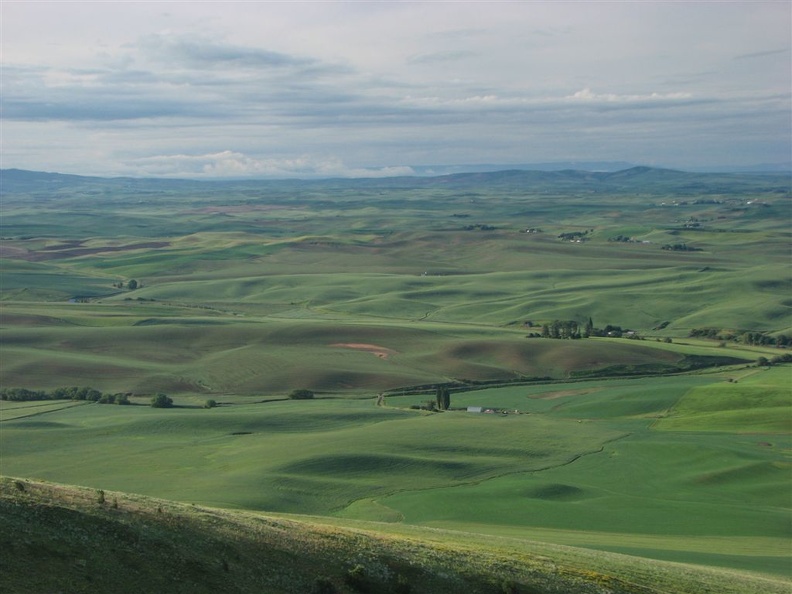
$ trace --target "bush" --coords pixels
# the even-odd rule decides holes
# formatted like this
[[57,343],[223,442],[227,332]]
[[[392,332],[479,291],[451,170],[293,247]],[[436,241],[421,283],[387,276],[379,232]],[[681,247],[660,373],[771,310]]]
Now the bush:
[[412,586],[407,579],[403,575],[399,575],[396,580],[396,584],[392,586],[392,592],[395,594],[411,594],[412,590]]
[[151,406],[155,408],[169,408],[173,406],[173,400],[165,394],[159,393],[151,399]]
[[304,389],[298,389],[292,391],[289,395],[289,399],[314,399],[314,394],[312,391]]
[[216,401],[212,399],[207,399],[204,405],[204,408],[208,409],[213,408],[217,406],[217,402]]
[[314,583],[313,589],[311,590],[311,594],[336,594],[337,590],[334,584],[330,580],[323,578],[317,578]]
[[365,573],[365,568],[361,565],[358,564],[347,572],[344,580],[347,586],[348,586],[353,590],[357,592],[366,593],[370,591],[370,585]]

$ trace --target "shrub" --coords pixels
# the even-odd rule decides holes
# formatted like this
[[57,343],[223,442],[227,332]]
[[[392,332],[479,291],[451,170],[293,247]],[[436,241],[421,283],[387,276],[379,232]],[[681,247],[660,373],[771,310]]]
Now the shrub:
[[173,406],[173,400],[164,393],[159,393],[151,399],[151,406],[155,408],[169,408]]
[[395,594],[411,594],[412,590],[412,586],[404,576],[400,575],[397,578],[396,583],[392,587],[392,592]]
[[106,394],[102,394],[97,402],[101,404],[111,404],[115,403],[117,397],[113,394],[109,394],[105,393]]
[[311,594],[336,594],[337,590],[334,584],[329,580],[325,578],[317,578],[314,583]]
[[346,575],[344,580],[347,586],[348,586],[353,590],[357,592],[366,593],[370,591],[370,585],[365,573],[365,568],[361,565],[358,564],[349,570]]
[[217,402],[216,401],[212,399],[207,399],[204,405],[204,408],[208,409],[213,408],[217,406]]
[[298,389],[292,391],[289,395],[289,399],[314,399],[314,394],[312,391],[305,389]]

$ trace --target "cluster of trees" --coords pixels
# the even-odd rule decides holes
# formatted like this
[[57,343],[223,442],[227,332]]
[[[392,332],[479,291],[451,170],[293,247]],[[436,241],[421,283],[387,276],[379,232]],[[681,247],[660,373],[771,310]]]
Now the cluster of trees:
[[737,343],[756,346],[773,346],[786,347],[792,345],[792,336],[781,334],[773,336],[763,332],[755,331],[725,331],[715,328],[706,327],[704,328],[694,328],[689,331],[689,337],[695,337],[708,338],[721,341],[735,342]]
[[441,411],[449,410],[451,402],[450,391],[448,387],[444,385],[440,385],[435,387],[435,398],[432,400],[428,400],[421,404],[414,404],[409,407],[414,410]]
[[[128,290],[135,290],[143,285],[138,282],[138,281],[134,279],[130,279],[127,284]],[[119,281],[118,283],[114,283],[113,286],[120,289],[124,287],[124,281]]]
[[130,404],[129,394],[123,393],[110,394],[101,392],[90,387],[61,387],[51,391],[37,390],[32,390],[24,388],[5,388],[0,391],[0,400],[11,401],[67,400],[96,402],[102,404],[113,404],[126,405]]
[[[591,317],[583,324],[575,320],[555,320],[552,322],[541,325],[541,332],[534,332],[528,335],[530,337],[535,337],[561,339],[574,339],[587,338],[592,336],[599,337],[621,337],[626,336],[630,338],[637,338],[636,334],[619,326],[609,324],[602,328],[596,328]],[[533,323],[527,322],[526,326],[533,327]]]
[[792,353],[786,353],[782,355],[774,356],[769,359],[765,357],[761,356],[757,358],[757,365],[767,367],[782,363],[792,362]]
[[448,410],[450,406],[450,392],[447,386],[439,386],[436,391],[436,406],[437,410]]
[[[583,332],[588,328],[588,324],[583,328],[576,320],[555,320],[548,324],[542,324],[540,333],[533,333],[528,336],[535,337],[563,339],[578,339],[583,337]],[[586,332],[585,336],[588,337],[591,332]]]
[[666,244],[661,247],[662,250],[677,251],[701,251],[701,248],[692,247],[684,243],[677,243],[675,244]]
[[631,243],[636,241],[631,237],[626,236],[619,234],[619,235],[612,237],[607,240],[610,242],[622,242]]
[[561,233],[557,237],[564,241],[581,241],[587,239],[587,236],[592,229],[591,230],[568,232]]

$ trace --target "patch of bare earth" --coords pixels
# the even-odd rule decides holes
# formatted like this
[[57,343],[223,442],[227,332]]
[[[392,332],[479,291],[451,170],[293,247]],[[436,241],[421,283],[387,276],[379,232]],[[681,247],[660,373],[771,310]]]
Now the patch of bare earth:
[[362,351],[370,353],[382,359],[386,359],[392,355],[396,354],[398,352],[378,345],[363,343],[336,343],[329,345],[332,347],[338,347]]

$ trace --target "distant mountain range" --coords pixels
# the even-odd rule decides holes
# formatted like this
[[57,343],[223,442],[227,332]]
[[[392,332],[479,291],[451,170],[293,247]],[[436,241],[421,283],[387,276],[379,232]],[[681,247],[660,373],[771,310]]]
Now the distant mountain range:
[[572,192],[597,193],[602,192],[656,194],[671,192],[686,194],[727,194],[750,187],[758,191],[788,193],[792,192],[792,177],[791,173],[699,173],[639,166],[602,170],[572,168],[566,169],[518,169],[469,171],[431,176],[408,176],[385,178],[282,180],[200,180],[120,177],[106,178],[13,169],[0,170],[0,194],[13,194],[50,195],[75,191],[89,193],[146,191],[150,192],[228,188],[255,188],[309,186],[375,188],[443,187],[457,189],[479,187],[524,189],[532,192],[547,193]]
[[[437,176],[458,173],[483,172],[494,172],[507,170],[548,171],[575,170],[597,172],[612,172],[634,168],[638,164],[622,161],[565,161],[561,162],[552,162],[521,164],[480,164],[456,165],[411,166],[418,176]],[[744,166],[716,167],[704,169],[695,168],[685,170],[700,173],[792,173],[792,162],[787,163],[767,163]]]

